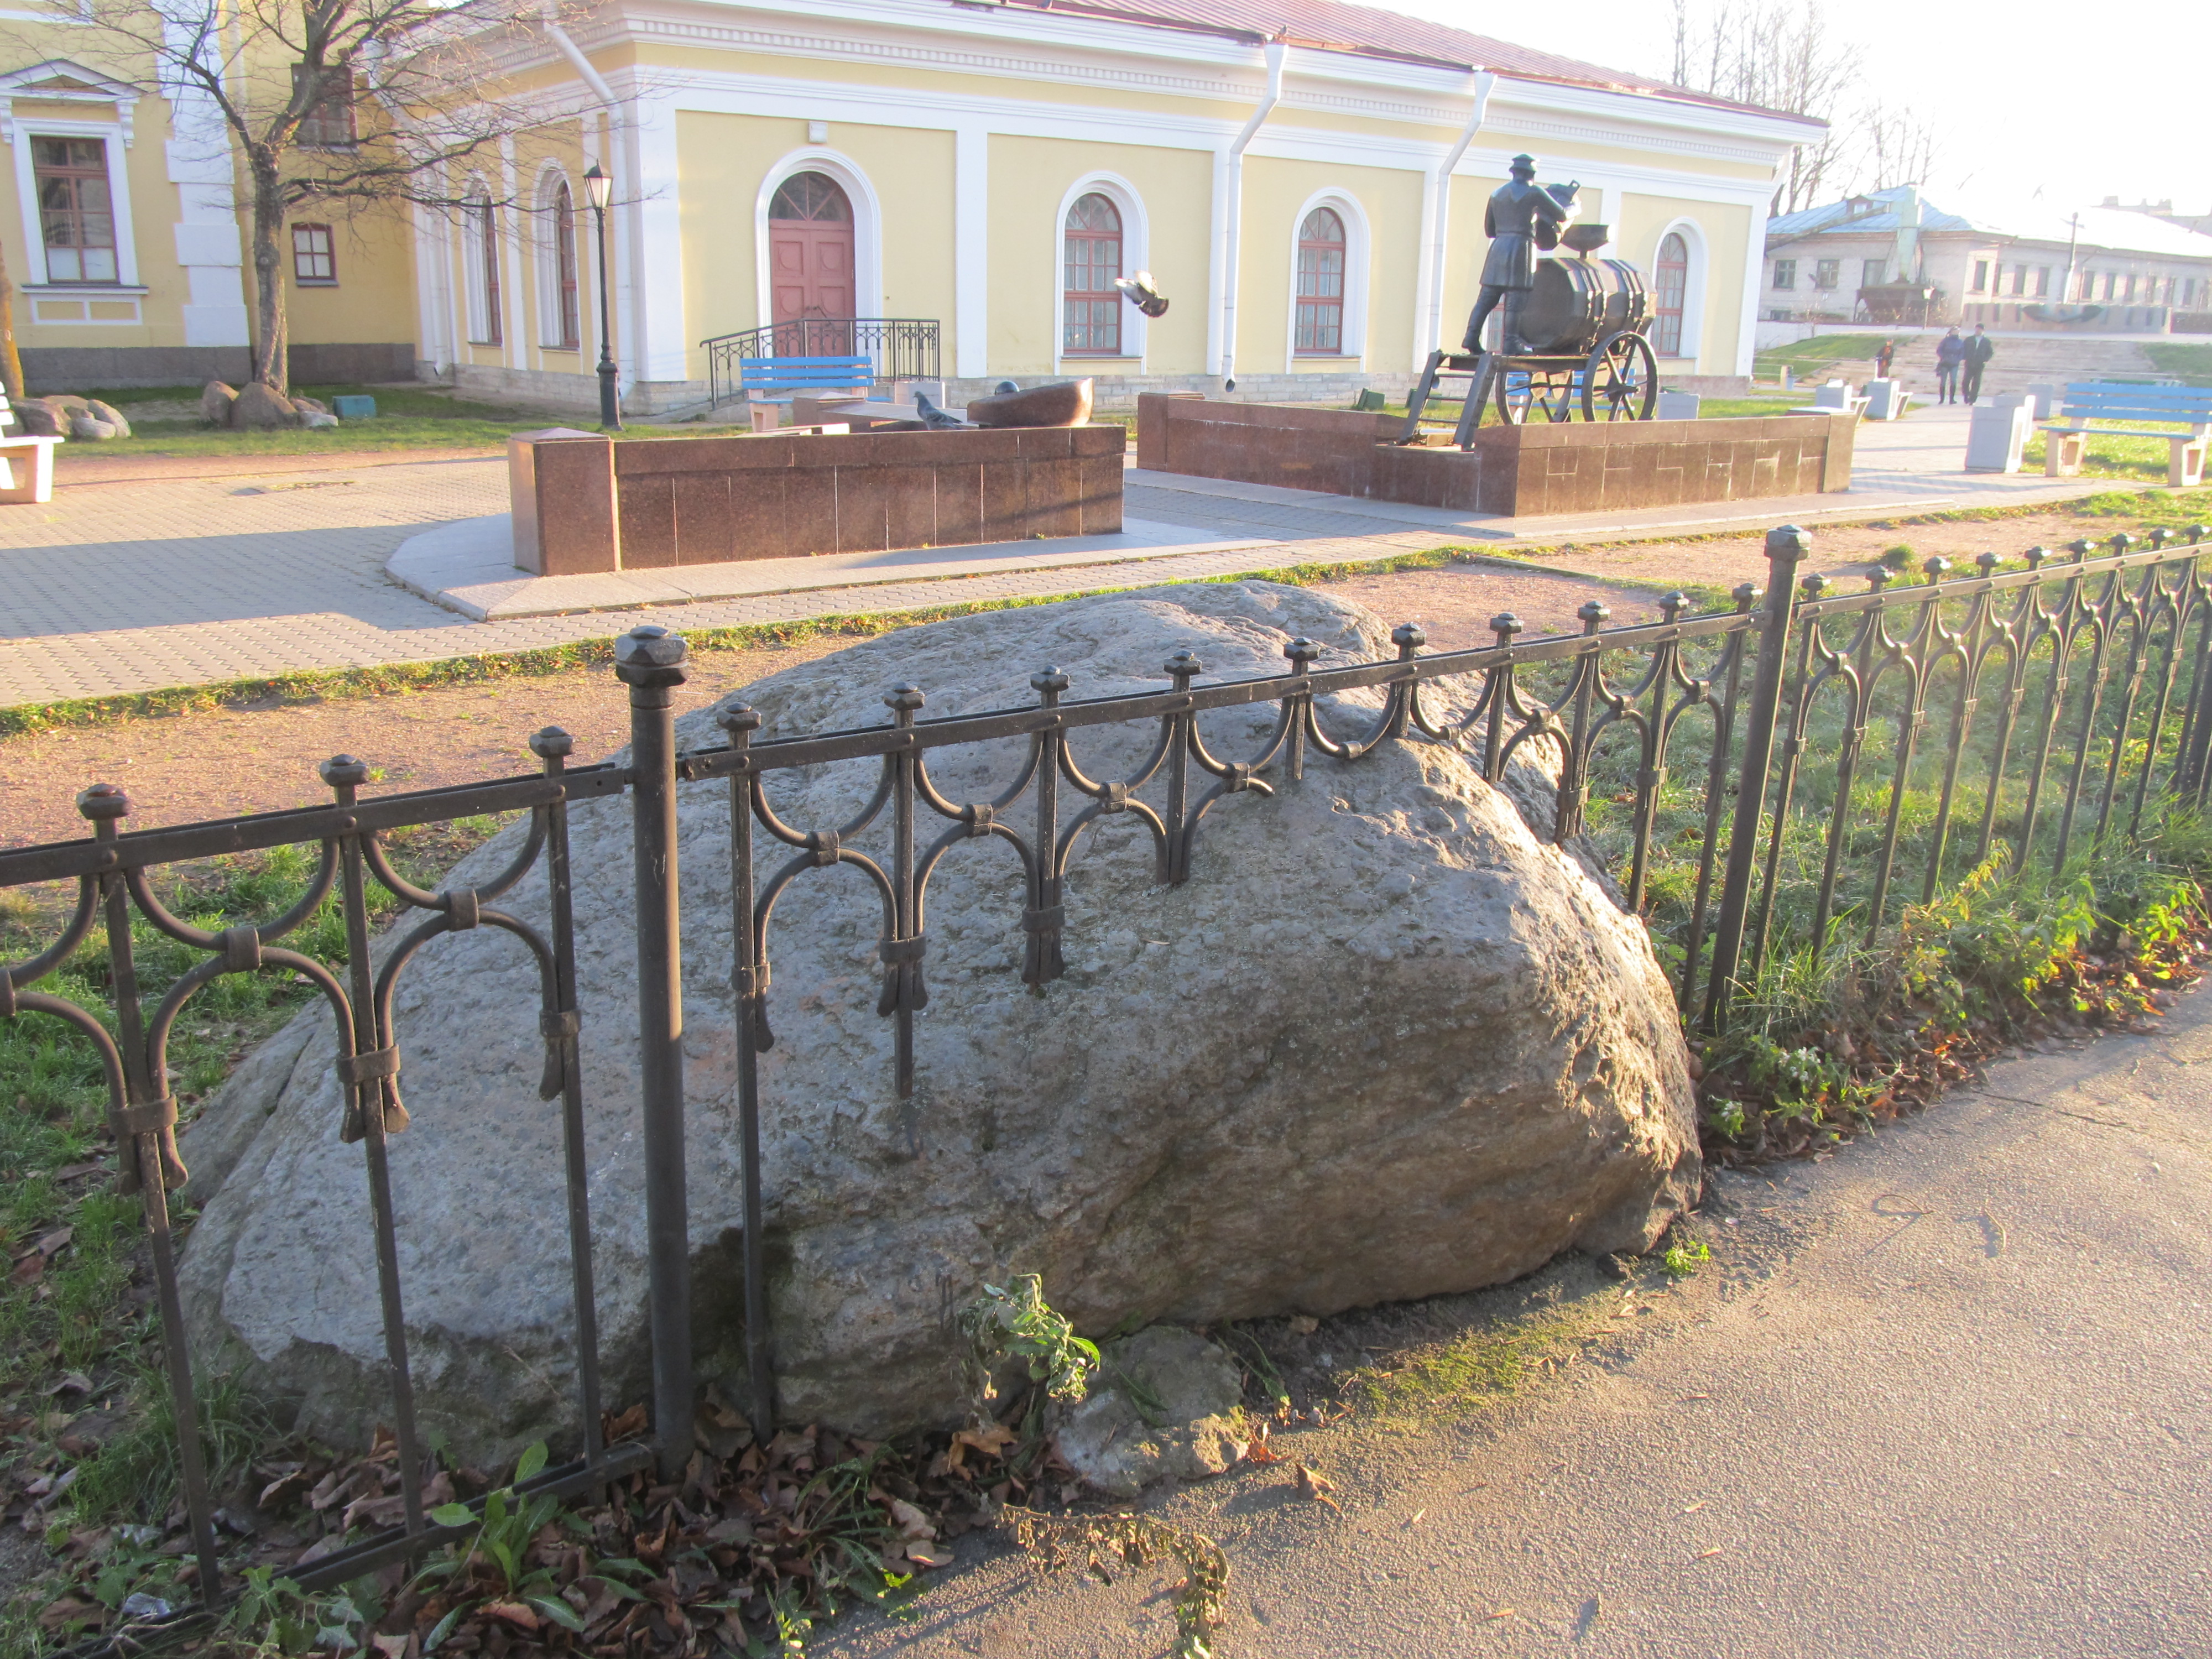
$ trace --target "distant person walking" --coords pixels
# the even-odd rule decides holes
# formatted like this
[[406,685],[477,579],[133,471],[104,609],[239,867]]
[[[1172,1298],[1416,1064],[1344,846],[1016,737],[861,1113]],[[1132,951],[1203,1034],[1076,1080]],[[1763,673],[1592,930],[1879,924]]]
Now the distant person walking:
[[1876,353],[1875,359],[1878,378],[1889,379],[1895,352],[1895,343],[1893,339],[1885,339]]
[[1968,405],[1974,404],[1980,391],[1984,370],[1995,352],[1994,343],[1986,336],[1983,325],[1977,325],[1972,337],[1964,342],[1963,396]]
[[1966,355],[1966,343],[1960,337],[1956,328],[1953,326],[1938,343],[1936,349],[1936,370],[1940,403],[1947,404],[1957,401],[1960,368]]

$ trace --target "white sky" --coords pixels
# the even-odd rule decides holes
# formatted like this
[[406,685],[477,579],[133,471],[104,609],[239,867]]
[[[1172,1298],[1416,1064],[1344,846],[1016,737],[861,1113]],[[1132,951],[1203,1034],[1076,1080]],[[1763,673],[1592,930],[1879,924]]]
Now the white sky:
[[[2212,15],[2194,0],[2156,0],[2106,9],[2039,0],[1995,9],[1950,0],[1842,0],[1826,8],[1829,31],[1856,52],[1864,94],[1933,117],[1940,148],[1928,195],[1936,204],[2031,199],[2071,209],[2118,194],[2124,203],[2172,198],[2179,211],[2212,211],[2212,169],[2205,160],[2202,72],[2212,44]],[[1370,3],[1589,62],[1664,79],[1672,69],[1672,7],[1664,0],[1572,0],[1555,4],[1469,0],[1367,0]],[[1856,181],[1839,179],[1838,196]]]

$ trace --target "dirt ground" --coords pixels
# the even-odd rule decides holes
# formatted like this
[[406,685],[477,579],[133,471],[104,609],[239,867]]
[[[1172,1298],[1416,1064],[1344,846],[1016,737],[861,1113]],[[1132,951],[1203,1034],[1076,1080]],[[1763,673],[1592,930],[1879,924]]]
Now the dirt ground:
[[[132,797],[131,828],[311,805],[327,798],[314,768],[334,752],[354,753],[380,771],[372,787],[415,790],[535,768],[525,744],[532,731],[556,723],[574,733],[579,760],[600,759],[627,740],[627,702],[611,672],[603,668],[514,681],[124,721],[103,729],[55,731],[0,741],[0,847],[78,837],[85,831],[73,799],[90,782],[116,781]],[[1323,586],[1374,609],[1387,623],[1416,620],[1427,630],[1431,650],[1489,644],[1492,616],[1511,611],[1529,634],[1579,631],[1576,609],[1592,597],[1608,605],[1612,626],[1656,618],[1664,584],[1725,586],[1764,579],[1766,567],[1759,536],[1720,540],[1573,547],[1534,552],[1532,558],[1615,580],[1591,582],[1492,562],[1348,579]],[[2053,514],[1985,523],[1839,526],[1818,532],[1809,568],[1845,580],[1860,577],[1882,551],[1900,543],[1964,563],[1985,548],[2010,556],[2039,542],[2055,548],[2081,533],[2109,533],[2113,526]],[[698,653],[678,708],[697,706],[783,667],[839,648],[834,637],[785,647]]]

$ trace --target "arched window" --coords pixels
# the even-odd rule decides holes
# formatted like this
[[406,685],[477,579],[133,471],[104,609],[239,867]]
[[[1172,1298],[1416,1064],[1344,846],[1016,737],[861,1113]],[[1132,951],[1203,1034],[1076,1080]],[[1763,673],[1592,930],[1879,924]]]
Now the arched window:
[[1334,210],[1322,205],[1310,211],[1301,224],[1297,252],[1295,351],[1299,355],[1342,356],[1347,240],[1342,219]]
[[1094,192],[1081,196],[1069,211],[1064,232],[1064,354],[1117,356],[1121,352],[1121,296],[1113,283],[1122,273],[1122,228],[1120,212],[1105,195]]
[[1654,297],[1656,317],[1653,343],[1658,356],[1680,356],[1681,350],[1689,262],[1688,246],[1681,234],[1669,232],[1662,240],[1656,258]]
[[468,283],[469,337],[471,343],[496,347],[503,343],[496,213],[482,187],[471,191],[463,210],[464,258]]
[[550,266],[549,344],[562,349],[577,349],[580,344],[580,321],[575,226],[572,191],[565,178],[555,183],[550,204],[551,240]]

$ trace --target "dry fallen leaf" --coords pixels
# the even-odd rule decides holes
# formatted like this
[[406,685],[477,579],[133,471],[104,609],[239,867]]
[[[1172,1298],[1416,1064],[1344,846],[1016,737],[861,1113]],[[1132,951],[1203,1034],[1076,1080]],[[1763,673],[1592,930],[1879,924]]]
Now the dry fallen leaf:
[[1323,1504],[1340,1514],[1343,1513],[1339,1505],[1327,1495],[1333,1488],[1333,1484],[1308,1466],[1300,1463],[1295,1467],[1295,1485],[1298,1494],[1305,1499]]
[[1707,1500],[1698,1500],[1686,1506],[1682,1512],[1686,1514],[1695,1513],[1706,1506]]
[[1489,1620],[1499,1620],[1515,1617],[1516,1610],[1510,1607],[1505,1607],[1493,1610],[1486,1616]]
[[540,1617],[534,1610],[521,1603],[509,1601],[490,1602],[479,1610],[482,1615],[498,1620],[526,1632],[536,1632],[541,1622]]
[[1684,1401],[1711,1400],[1713,1396],[1710,1392],[1695,1392],[1681,1396]]
[[1318,1320],[1313,1316],[1302,1315],[1293,1316],[1286,1322],[1289,1331],[1294,1334],[1304,1335],[1314,1334],[1318,1328]]
[[1720,1555],[1723,1552],[1720,1547],[1717,1547],[1700,1552],[1692,1560],[1702,1560]]
[[1411,1525],[1418,1524],[1425,1516],[1425,1507],[1415,1510],[1407,1524]]
[[370,1638],[372,1645],[387,1659],[404,1659],[410,1638],[407,1632],[396,1634],[373,1634]]
[[[903,1499],[892,1498],[888,1506],[902,1536],[908,1540],[927,1542],[935,1536],[936,1528],[930,1516],[915,1504]],[[908,1553],[912,1556],[914,1551],[909,1547]]]

